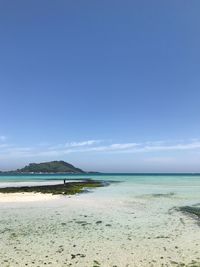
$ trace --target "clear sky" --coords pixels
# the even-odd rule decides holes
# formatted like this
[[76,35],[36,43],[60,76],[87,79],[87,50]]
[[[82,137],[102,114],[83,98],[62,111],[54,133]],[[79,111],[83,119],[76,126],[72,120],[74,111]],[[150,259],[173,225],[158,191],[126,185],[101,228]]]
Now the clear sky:
[[27,163],[63,159],[84,169],[111,172],[200,172],[200,0],[170,0],[166,1],[154,0],[119,1],[115,0],[106,1],[46,0],[0,0],[0,169],[10,169],[22,166]]

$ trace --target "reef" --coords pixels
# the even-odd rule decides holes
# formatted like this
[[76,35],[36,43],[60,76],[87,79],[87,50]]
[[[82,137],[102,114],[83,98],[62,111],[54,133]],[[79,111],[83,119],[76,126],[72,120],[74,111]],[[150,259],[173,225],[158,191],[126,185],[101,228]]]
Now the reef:
[[98,181],[90,179],[86,180],[79,181],[73,182],[65,182],[65,180],[63,184],[49,185],[26,186],[20,187],[12,187],[0,188],[0,193],[27,193],[31,192],[38,193],[51,194],[56,195],[54,194],[69,195],[73,195],[79,193],[86,192],[90,189],[101,187],[109,185],[109,182]]

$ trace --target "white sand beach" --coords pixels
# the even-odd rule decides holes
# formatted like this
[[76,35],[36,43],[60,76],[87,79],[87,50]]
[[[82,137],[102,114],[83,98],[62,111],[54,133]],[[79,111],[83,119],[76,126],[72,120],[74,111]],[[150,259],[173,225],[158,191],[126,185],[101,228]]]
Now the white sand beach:
[[32,193],[0,193],[0,204],[3,203],[13,203],[24,202],[24,203],[37,201],[41,202],[45,201],[54,200],[59,198],[59,196],[50,194]]

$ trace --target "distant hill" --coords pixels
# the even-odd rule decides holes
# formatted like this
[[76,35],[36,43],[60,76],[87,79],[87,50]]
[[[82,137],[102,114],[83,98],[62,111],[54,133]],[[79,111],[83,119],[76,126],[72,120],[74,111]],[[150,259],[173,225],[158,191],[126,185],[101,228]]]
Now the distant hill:
[[50,161],[52,162],[35,163],[31,163],[23,168],[22,169],[18,169],[15,171],[13,172],[22,173],[85,173],[84,171],[80,169],[75,167],[71,164],[68,163],[64,161]]

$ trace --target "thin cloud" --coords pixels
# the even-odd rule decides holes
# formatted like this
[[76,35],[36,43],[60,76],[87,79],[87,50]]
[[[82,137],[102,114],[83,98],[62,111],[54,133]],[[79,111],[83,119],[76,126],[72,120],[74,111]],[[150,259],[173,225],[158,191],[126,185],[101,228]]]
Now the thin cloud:
[[7,148],[12,146],[9,144],[4,143],[0,144],[0,149],[1,149],[4,148],[2,149]]
[[75,142],[70,142],[65,144],[65,147],[76,147],[89,146],[100,143],[101,142],[103,141],[99,140],[85,140],[87,141]]
[[21,158],[28,157],[26,158],[41,157],[51,157],[49,158],[57,157],[61,157],[68,154],[75,153],[114,153],[118,154],[129,153],[152,153],[157,152],[178,151],[196,151],[200,150],[200,142],[196,138],[195,141],[185,142],[186,143],[174,142],[170,144],[168,142],[164,143],[164,141],[160,142],[161,141],[149,143],[151,142],[135,143],[136,142],[125,143],[114,143],[110,144],[100,145],[103,141],[97,140],[90,140],[79,142],[72,142],[67,145],[58,144],[53,147],[48,146],[46,147],[41,147],[40,145],[33,147],[28,147],[18,146],[10,144],[0,144],[0,159]]
[[184,143],[180,143],[172,145],[165,145],[149,146],[145,146],[139,150],[141,150],[141,152],[147,152],[160,151],[164,151],[181,150],[186,150],[199,149],[200,147],[200,142],[198,141],[199,142]]
[[4,142],[5,140],[6,142],[7,137],[4,135],[0,135],[0,141]]
[[93,147],[89,150],[92,151],[105,151],[103,152],[110,151],[118,151],[130,149],[138,146],[140,144],[134,143],[117,143],[115,144],[108,145],[106,146],[101,146]]
[[144,162],[149,163],[172,163],[176,161],[176,158],[170,157],[151,157],[153,158],[148,158],[144,160]]

